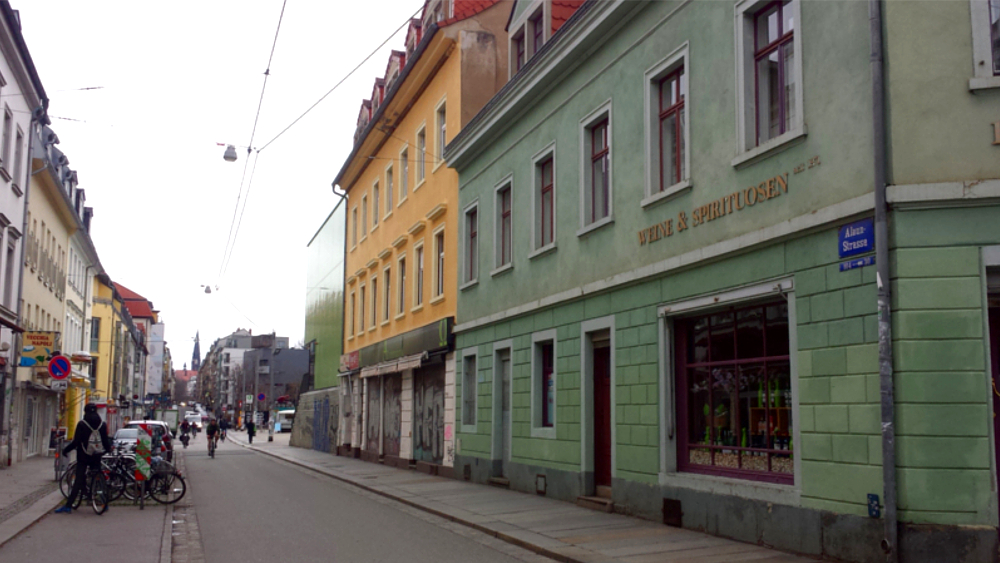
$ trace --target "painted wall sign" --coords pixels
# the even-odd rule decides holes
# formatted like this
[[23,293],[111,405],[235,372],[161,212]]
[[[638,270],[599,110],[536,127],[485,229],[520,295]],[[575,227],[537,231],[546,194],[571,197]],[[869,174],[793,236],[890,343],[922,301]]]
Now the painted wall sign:
[[870,218],[844,225],[839,229],[838,244],[839,257],[844,258],[874,251],[875,247],[873,219]]
[[[639,242],[640,246],[654,242],[680,232],[729,215],[788,193],[790,173],[786,172],[765,180],[756,185],[732,193],[693,209],[689,217],[685,211],[680,212],[676,219],[669,219],[638,231]],[[821,165],[819,155],[793,168],[795,175]]]
[[54,351],[58,350],[60,333],[47,331],[27,331],[23,333],[23,345],[19,365],[23,367],[34,366],[45,366],[47,362],[51,357]]

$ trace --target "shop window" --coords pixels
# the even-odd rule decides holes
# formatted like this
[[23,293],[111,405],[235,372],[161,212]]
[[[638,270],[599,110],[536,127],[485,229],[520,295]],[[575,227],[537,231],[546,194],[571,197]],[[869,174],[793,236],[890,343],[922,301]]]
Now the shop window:
[[729,308],[694,317],[675,320],[676,350],[678,441],[678,470],[783,483],[793,483],[794,465],[792,447],[794,432],[790,370],[788,305],[783,301],[771,303]]

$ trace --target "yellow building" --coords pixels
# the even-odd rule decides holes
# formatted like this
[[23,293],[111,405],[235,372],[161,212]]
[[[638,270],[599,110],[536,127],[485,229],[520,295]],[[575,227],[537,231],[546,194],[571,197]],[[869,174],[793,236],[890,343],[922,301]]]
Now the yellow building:
[[449,474],[453,464],[455,350],[452,334],[458,288],[457,255],[459,244],[458,176],[441,159],[445,144],[481,109],[507,79],[506,24],[510,7],[497,1],[435,0],[426,2],[423,17],[409,25],[405,51],[393,51],[384,76],[376,80],[371,99],[362,102],[353,150],[334,181],[348,196],[343,383],[339,447],[363,458],[405,467],[415,462],[419,468]]

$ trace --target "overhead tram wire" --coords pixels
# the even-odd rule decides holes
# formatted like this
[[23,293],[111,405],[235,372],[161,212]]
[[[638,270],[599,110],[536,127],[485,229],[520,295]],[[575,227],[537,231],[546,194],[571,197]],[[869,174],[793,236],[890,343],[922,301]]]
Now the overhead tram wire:
[[284,0],[280,14],[266,68],[257,110],[249,142],[247,146],[247,157],[239,189],[233,217],[231,221],[230,229],[220,266],[217,282],[221,280],[224,273],[228,258],[232,254],[232,249],[235,245],[235,238],[238,233],[238,228],[235,236],[233,229],[237,219],[237,213],[240,207],[240,199],[244,197],[244,210],[245,208],[245,198],[243,194],[243,187],[246,176],[246,171],[249,160],[258,123],[271,66],[279,34],[284,12],[288,1]]
[[[251,144],[248,148],[248,157],[244,169],[244,178],[249,159],[249,155],[252,150],[256,153],[245,196],[242,191],[243,181],[241,180],[241,188],[230,229],[230,236],[227,240],[227,244],[218,276],[219,280],[225,275],[237,240],[242,219],[253,178],[257,160],[260,153],[290,129],[314,109],[358,70],[401,31],[423,8],[413,13],[366,57],[328,91],[293,121],[259,149],[252,149],[252,136]],[[241,196],[243,200],[243,211],[237,211],[240,209],[239,202]],[[256,129],[257,122],[255,118],[254,133]],[[261,111],[258,107],[258,119]],[[235,223],[235,234],[233,234],[233,227]],[[265,72],[265,87],[267,77]],[[263,90],[262,89],[261,102],[263,98]],[[237,222],[237,212],[240,214]]]
[[422,7],[409,17],[366,57],[328,91],[322,96],[304,112],[259,149],[258,152],[264,150],[303,118],[339,87],[390,41],[415,17],[424,9]]

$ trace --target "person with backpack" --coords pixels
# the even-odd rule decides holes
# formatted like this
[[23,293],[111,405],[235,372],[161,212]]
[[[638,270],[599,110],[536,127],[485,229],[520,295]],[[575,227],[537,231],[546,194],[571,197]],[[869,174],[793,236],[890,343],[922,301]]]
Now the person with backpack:
[[56,509],[57,513],[71,513],[74,502],[85,486],[87,468],[99,469],[101,458],[105,452],[111,451],[112,445],[108,435],[107,426],[98,413],[96,405],[89,402],[84,408],[84,418],[77,423],[73,440],[61,451],[64,457],[72,450],[76,450],[76,465],[75,478],[72,490],[64,505]]

